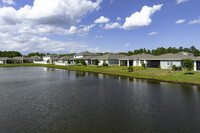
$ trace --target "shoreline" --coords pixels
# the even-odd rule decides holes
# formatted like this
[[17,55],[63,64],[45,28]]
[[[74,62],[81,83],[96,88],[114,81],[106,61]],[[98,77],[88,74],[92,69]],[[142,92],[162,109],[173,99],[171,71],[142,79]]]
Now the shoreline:
[[[28,63],[26,64],[4,64],[0,65],[0,67],[44,67],[51,68],[62,69],[75,71],[88,72],[96,73],[100,74],[104,74],[108,75],[124,77],[131,78],[147,80],[153,81],[164,82],[180,84],[193,85],[200,86],[200,76],[199,79],[199,83],[193,82],[187,82],[183,81],[173,80],[162,79],[162,77],[151,76],[143,75],[138,75],[130,73],[128,73],[125,71],[121,73],[119,73],[115,71],[102,71],[97,69],[102,67],[100,66],[89,66],[90,68],[88,69],[82,69],[87,67],[85,66],[61,66],[50,64],[38,64]],[[91,68],[95,68],[93,69],[89,69]],[[108,68],[112,66],[107,67]]]

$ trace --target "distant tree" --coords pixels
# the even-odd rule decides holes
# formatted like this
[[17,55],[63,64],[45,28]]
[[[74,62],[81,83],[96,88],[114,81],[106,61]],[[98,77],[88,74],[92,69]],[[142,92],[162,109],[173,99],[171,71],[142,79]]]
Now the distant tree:
[[41,53],[38,52],[34,53],[30,53],[29,52],[28,57],[35,56],[41,56],[39,57],[45,56],[45,53]]
[[22,54],[20,52],[16,51],[0,51],[0,57],[13,57],[22,56]]
[[97,65],[95,66],[99,65],[100,61],[97,59],[94,60],[94,65]]
[[191,71],[194,67],[193,61],[190,59],[188,59],[184,61],[184,67],[189,71]]

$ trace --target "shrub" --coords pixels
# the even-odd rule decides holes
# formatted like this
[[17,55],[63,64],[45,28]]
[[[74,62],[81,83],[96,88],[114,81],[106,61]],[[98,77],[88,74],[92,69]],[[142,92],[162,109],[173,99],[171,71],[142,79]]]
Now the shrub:
[[94,60],[94,65],[97,65],[95,66],[99,65],[100,61],[97,59]]
[[176,65],[173,65],[172,68],[173,71],[181,71],[182,69],[182,67],[181,66],[177,67]]
[[145,70],[146,68],[146,64],[144,63],[142,63],[142,66]]
[[76,66],[77,65],[79,64],[79,60],[77,58],[75,61]]
[[185,68],[189,71],[191,71],[193,69],[194,65],[191,59],[188,59],[183,62],[185,63],[183,63]]
[[129,66],[128,69],[129,72],[133,72],[134,70],[135,69],[131,66]]
[[178,66],[174,65],[172,66],[172,70],[177,71],[183,70],[182,69],[182,67],[181,66],[177,67]]
[[80,62],[82,65],[87,65],[84,59],[81,59]]
[[66,62],[69,64],[71,64],[71,61],[69,60]]
[[108,63],[104,62],[103,61],[103,66],[108,66]]
[[48,58],[47,63],[50,63],[50,60]]

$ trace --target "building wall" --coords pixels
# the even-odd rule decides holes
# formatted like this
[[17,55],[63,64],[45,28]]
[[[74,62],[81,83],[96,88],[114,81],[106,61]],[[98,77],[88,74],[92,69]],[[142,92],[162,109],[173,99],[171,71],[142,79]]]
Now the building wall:
[[0,61],[0,64],[4,64],[4,62],[2,61]]
[[74,56],[74,58],[78,59],[83,58],[83,55],[79,56]]
[[44,56],[43,59],[45,61],[50,60],[52,58]]
[[173,65],[176,65],[177,67],[182,66],[182,65],[181,61],[161,61],[160,64],[161,69],[171,69]]

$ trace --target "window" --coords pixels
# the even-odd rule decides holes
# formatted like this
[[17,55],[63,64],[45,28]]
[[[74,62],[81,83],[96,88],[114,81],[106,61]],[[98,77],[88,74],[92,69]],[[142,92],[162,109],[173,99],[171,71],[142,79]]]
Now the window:
[[172,66],[173,62],[171,61],[167,61],[167,65]]

